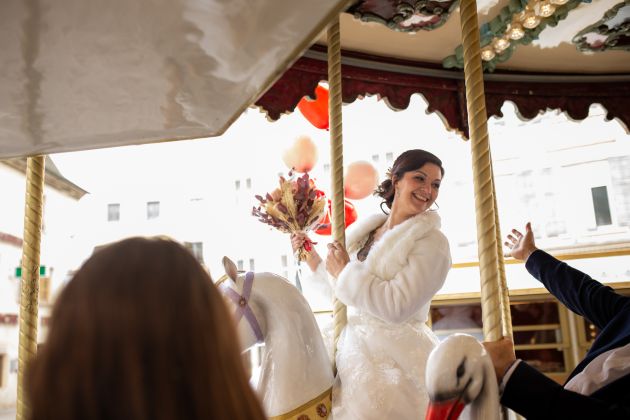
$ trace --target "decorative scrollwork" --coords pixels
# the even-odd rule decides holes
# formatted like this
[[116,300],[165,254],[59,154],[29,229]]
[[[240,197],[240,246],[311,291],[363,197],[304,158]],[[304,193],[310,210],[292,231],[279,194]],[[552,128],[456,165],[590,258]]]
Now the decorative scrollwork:
[[[630,109],[627,105],[627,99],[630,94],[630,84],[624,81],[614,82],[579,82],[571,83],[486,81],[485,86],[486,108],[488,116],[502,116],[501,108],[506,100],[516,104],[520,118],[528,120],[534,118],[542,111],[549,109],[560,109],[575,121],[588,117],[591,104],[598,103],[607,109],[607,120],[618,118],[628,130],[630,126]],[[391,109],[402,110],[408,108],[412,94],[421,93],[428,104],[427,113],[436,112],[448,128],[467,137],[468,127],[465,103],[465,88],[463,80],[450,77],[431,77],[372,69],[342,64],[343,103],[348,104],[367,95],[379,95]],[[256,102],[256,106],[271,120],[277,120],[283,114],[292,112],[303,95],[313,95],[318,82],[327,78],[327,66],[325,61],[302,57]],[[381,57],[380,62],[386,63],[388,59]]]
[[594,24],[585,28],[575,35],[572,41],[581,52],[599,52],[607,50],[621,50],[630,51],[630,0],[626,0],[616,5],[605,13],[603,17]]
[[348,9],[348,12],[353,14],[358,19],[367,22],[377,22],[382,24],[393,30],[404,32],[416,32],[420,30],[432,30],[438,28],[446,22],[457,5],[457,0],[362,0]]

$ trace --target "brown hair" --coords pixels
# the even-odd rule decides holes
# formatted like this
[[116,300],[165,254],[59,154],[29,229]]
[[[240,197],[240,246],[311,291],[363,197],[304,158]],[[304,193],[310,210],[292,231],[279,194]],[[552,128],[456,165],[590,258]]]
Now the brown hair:
[[168,419],[264,419],[263,410],[248,382],[243,365],[234,325],[223,299],[207,273],[188,250],[173,241],[165,239],[130,238],[98,250],[81,268],[60,294],[53,311],[48,338],[29,370],[28,383],[33,420]]
[[384,200],[381,204],[381,210],[384,203],[390,210],[394,199],[395,192],[394,183],[403,177],[406,172],[417,170],[427,163],[431,163],[437,165],[440,170],[443,177],[445,172],[442,165],[442,161],[435,155],[427,151],[420,149],[410,149],[398,156],[388,174],[388,176],[375,190],[374,195],[380,196]]

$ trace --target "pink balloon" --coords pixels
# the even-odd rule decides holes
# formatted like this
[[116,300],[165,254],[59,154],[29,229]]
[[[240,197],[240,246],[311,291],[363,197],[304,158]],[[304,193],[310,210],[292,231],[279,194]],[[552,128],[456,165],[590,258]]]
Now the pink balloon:
[[353,199],[362,199],[373,193],[378,184],[378,175],[377,171],[373,165],[366,161],[358,161],[350,164],[347,168],[345,178],[345,188],[344,192],[346,198]]
[[304,173],[309,171],[313,168],[317,161],[318,156],[317,147],[310,137],[304,135],[297,137],[292,146],[283,153],[283,160],[289,169],[293,169],[297,172]]

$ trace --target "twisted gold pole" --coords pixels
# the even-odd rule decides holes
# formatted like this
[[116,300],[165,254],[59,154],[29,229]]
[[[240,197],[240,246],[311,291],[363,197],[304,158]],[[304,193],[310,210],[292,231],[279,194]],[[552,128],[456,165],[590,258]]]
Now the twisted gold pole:
[[512,320],[511,318],[509,292],[507,284],[504,258],[503,254],[501,234],[496,196],[496,184],[494,181],[494,173],[492,179],[494,192],[493,197],[495,220],[495,226],[497,250],[500,297],[500,303],[502,318],[502,336],[513,338]]
[[[345,210],[343,176],[343,150],[342,127],[342,103],[340,29],[339,16],[330,25],[327,32],[328,52],[329,111],[330,148],[331,168],[332,213],[331,218],[333,239],[345,246]],[[334,297],[333,302],[334,342],[334,353],[336,354],[337,344],[341,333],[347,322],[346,306]],[[333,357],[333,367],[335,366]]]
[[21,286],[18,365],[17,416],[18,420],[28,418],[29,407],[24,388],[24,378],[25,370],[30,360],[36,355],[37,347],[38,303],[40,259],[40,247],[42,223],[45,156],[35,156],[27,159],[27,174],[25,204],[24,233]]
[[480,45],[476,0],[462,0],[460,4],[461,26],[462,30],[467,107],[473,169],[478,248],[480,266],[481,296],[484,336],[486,340],[498,340],[501,336],[501,320],[498,270],[496,220],[494,206],[494,196],[490,152],[488,140],[487,121],[480,50]]

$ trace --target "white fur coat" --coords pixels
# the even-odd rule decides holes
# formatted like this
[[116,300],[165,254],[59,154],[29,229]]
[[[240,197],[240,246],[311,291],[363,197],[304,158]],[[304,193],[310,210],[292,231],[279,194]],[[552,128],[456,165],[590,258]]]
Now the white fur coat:
[[370,232],[384,223],[387,216],[378,214],[358,221],[349,228],[346,241],[351,260],[341,272],[334,286],[335,296],[345,304],[366,312],[386,322],[401,323],[411,320],[426,321],[429,305],[432,298],[441,287],[451,266],[450,248],[447,240],[440,230],[440,216],[434,212],[426,212],[411,218],[389,230],[373,245],[365,261],[361,262],[356,259],[356,253],[363,244]]

